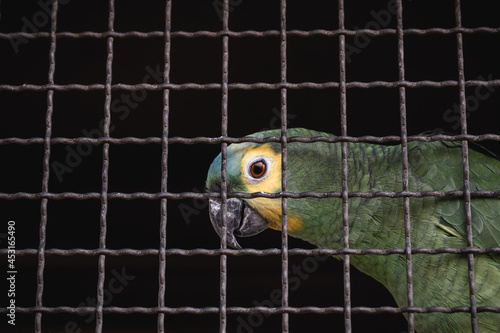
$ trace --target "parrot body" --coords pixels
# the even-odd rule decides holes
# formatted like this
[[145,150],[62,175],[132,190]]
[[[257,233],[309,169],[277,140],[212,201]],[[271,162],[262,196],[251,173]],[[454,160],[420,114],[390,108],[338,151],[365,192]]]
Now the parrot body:
[[[441,306],[446,307],[470,306],[467,254],[413,254],[412,259],[413,305],[419,307]],[[349,247],[355,249],[382,249],[405,248],[405,242],[403,198],[377,197],[368,198],[350,197],[348,201],[349,227]],[[443,198],[429,196],[425,197],[410,197],[411,248],[467,248],[466,222],[464,202],[462,197]],[[463,190],[462,145],[457,142],[414,142],[408,142],[409,190],[417,192]],[[281,193],[281,147],[279,143],[240,143],[229,145],[227,155],[227,191],[248,193],[259,192]],[[307,143],[291,142],[288,146],[287,184],[289,192],[341,192],[341,144],[322,142]],[[400,145],[381,145],[365,143],[347,143],[348,192],[402,191],[402,150]],[[288,198],[288,234],[303,239],[321,248],[336,249],[342,248],[342,198],[308,198]],[[233,236],[250,236],[268,227],[281,231],[281,199],[265,198],[243,199],[228,199],[227,237],[229,246],[239,247]],[[400,307],[407,306],[406,261],[404,254],[386,255],[350,255],[350,261],[353,266],[382,283],[391,293]],[[482,248],[500,247],[500,198],[471,198],[472,227],[474,246]],[[474,274],[477,306],[500,307],[500,253],[474,254]],[[500,160],[469,148],[470,190],[500,191]],[[471,318],[468,312],[442,313],[415,313],[416,332],[471,332]],[[500,313],[478,312],[478,332],[500,332]],[[210,166],[206,184],[209,191],[220,191],[221,155]],[[315,137],[333,135],[304,129],[288,129],[288,136]],[[211,218],[216,230],[220,235],[220,213],[216,199],[210,199]],[[278,137],[280,130],[255,133],[254,137]],[[230,215],[229,204],[240,212],[238,216]]]

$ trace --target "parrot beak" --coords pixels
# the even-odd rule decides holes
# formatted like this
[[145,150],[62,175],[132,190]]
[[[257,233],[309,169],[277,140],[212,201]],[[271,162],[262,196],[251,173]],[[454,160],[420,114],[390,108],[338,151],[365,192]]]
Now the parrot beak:
[[[235,236],[244,237],[252,236],[261,232],[267,228],[270,223],[264,219],[251,208],[243,201],[237,198],[232,198],[227,200],[226,210],[227,210],[226,220],[227,226],[226,241],[229,246],[236,249],[241,249],[241,247],[236,240]],[[212,197],[209,201],[209,209],[210,219],[215,230],[220,238],[222,233],[221,208],[221,203],[220,199],[214,199]]]

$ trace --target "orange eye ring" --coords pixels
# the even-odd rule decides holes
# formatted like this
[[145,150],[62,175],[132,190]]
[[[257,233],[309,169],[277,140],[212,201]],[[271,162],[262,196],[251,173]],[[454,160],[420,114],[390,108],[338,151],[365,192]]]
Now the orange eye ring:
[[266,170],[266,164],[262,161],[257,161],[251,165],[250,170],[251,175],[255,178],[260,178],[265,174]]

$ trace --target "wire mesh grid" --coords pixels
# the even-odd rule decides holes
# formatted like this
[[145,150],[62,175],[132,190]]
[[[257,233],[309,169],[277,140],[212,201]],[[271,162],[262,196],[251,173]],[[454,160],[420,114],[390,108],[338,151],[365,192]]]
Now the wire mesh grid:
[[[52,1],[49,32],[24,32],[0,33],[0,38],[50,39],[48,84],[0,85],[0,90],[15,93],[36,91],[46,93],[47,105],[45,120],[45,136],[26,138],[9,137],[0,139],[0,145],[43,145],[43,175],[41,192],[0,193],[0,200],[40,200],[39,248],[17,249],[17,256],[37,256],[37,275],[36,302],[34,307],[17,306],[16,311],[22,314],[35,314],[34,332],[42,332],[44,315],[61,313],[82,314],[95,313],[95,332],[101,333],[108,314],[142,314],[157,315],[157,332],[164,332],[166,316],[181,314],[219,314],[219,332],[227,332],[228,314],[279,314],[282,318],[282,332],[291,332],[289,314],[343,314],[345,332],[352,332],[352,314],[408,313],[408,332],[414,332],[414,313],[449,312],[471,312],[471,332],[477,332],[477,313],[487,311],[500,313],[500,308],[476,306],[474,272],[474,254],[500,253],[500,248],[481,249],[473,246],[472,237],[470,199],[476,197],[499,197],[500,191],[476,191],[469,187],[468,142],[500,141],[500,135],[494,134],[470,135],[467,130],[466,87],[499,87],[500,80],[465,79],[463,36],[476,33],[499,34],[500,28],[487,27],[467,28],[461,26],[461,0],[455,0],[455,28],[403,29],[403,0],[397,0],[397,29],[345,29],[344,0],[338,2],[338,30],[287,30],[287,0],[280,0],[280,29],[264,31],[231,31],[229,27],[230,0],[222,2],[222,31],[171,31],[172,0],[165,1],[165,31],[140,32],[134,31],[116,32],[114,28],[115,14],[115,0],[109,0],[108,26],[106,32],[59,32],[57,28],[58,0]],[[427,308],[413,306],[412,256],[416,254],[439,254],[443,253],[468,254],[470,306],[450,308],[438,306]],[[408,307],[367,307],[351,305],[350,255],[404,255],[406,263],[407,293]],[[367,198],[379,197],[404,198],[405,247],[398,249],[357,249],[349,247],[348,200],[356,197]],[[233,198],[282,198],[282,225],[281,248],[232,250],[226,247],[226,199]],[[429,197],[464,198],[467,218],[467,248],[412,248],[409,198]],[[344,255],[343,271],[344,305],[325,307],[292,307],[289,302],[289,255]],[[432,191],[416,192],[409,191],[407,143],[413,141],[436,141],[440,140],[461,141],[463,146],[464,190],[447,192]],[[289,248],[288,239],[287,198],[342,198],[343,249],[315,249]],[[228,193],[227,188],[227,145],[239,142],[280,142],[282,149],[282,193]],[[294,142],[319,142],[341,142],[342,152],[342,186],[339,192],[317,193],[313,192],[293,193],[287,190],[287,144]],[[221,198],[223,228],[220,249],[193,249],[167,248],[167,200]],[[350,192],[347,183],[347,146],[348,142],[397,143],[402,144],[403,180],[401,192]],[[165,294],[168,273],[166,264],[169,256],[211,256],[220,258],[220,305],[212,307],[166,307]],[[256,306],[250,307],[227,306],[228,256],[281,256],[281,306],[271,307]],[[106,259],[111,256],[157,256],[159,261],[157,307],[129,307],[105,306]],[[76,255],[98,257],[96,306],[48,306],[44,304],[45,261],[48,256],[72,256]],[[108,249],[106,242],[108,200],[159,200],[161,204],[160,240],[158,249]],[[196,144],[220,144],[222,157],[222,187],[220,193],[168,192],[168,167],[169,147],[174,144]],[[311,138],[287,137],[287,91],[292,90],[337,88],[340,93],[340,136]],[[47,227],[50,223],[49,200],[100,200],[100,224],[98,249],[68,249],[46,248]],[[232,90],[279,90],[281,101],[281,136],[265,139],[232,137],[228,135],[228,96]],[[407,135],[406,90],[413,88],[440,88],[445,87],[458,88],[460,103],[460,135]],[[400,117],[400,136],[348,136],[347,89],[398,88]],[[156,193],[137,192],[133,193],[112,192],[108,191],[110,152],[114,146],[126,144],[147,145],[161,145],[161,191]],[[90,144],[102,147],[101,191],[84,193],[67,192],[55,193],[49,190],[51,147],[62,144]],[[170,92],[178,90],[216,90],[222,93],[221,135],[217,137],[169,137]],[[316,36],[338,37],[340,74],[338,81],[321,83],[309,82],[290,83],[287,79],[287,39],[291,36],[309,37]],[[458,79],[443,81],[406,81],[404,37],[413,35],[424,36],[431,34],[456,36],[456,50],[458,62]],[[111,99],[115,91],[135,91],[139,90],[163,92],[162,137],[135,137],[115,138],[111,136]],[[57,91],[103,91],[105,95],[103,136],[95,138],[86,137],[70,138],[52,136],[54,107],[53,96]],[[349,82],[346,73],[346,36],[397,36],[398,81]],[[280,39],[280,83],[229,83],[229,44],[232,39],[245,37],[260,38],[273,36]],[[222,78],[220,83],[170,83],[171,38],[216,38],[222,40]],[[144,83],[132,84],[113,83],[114,40],[129,38],[159,38],[164,38],[164,60],[163,83],[155,84]],[[57,84],[54,79],[56,68],[56,46],[59,39],[102,39],[106,41],[107,51],[105,84]],[[7,249],[1,249],[0,254],[7,255]],[[0,312],[8,313],[4,307]]]

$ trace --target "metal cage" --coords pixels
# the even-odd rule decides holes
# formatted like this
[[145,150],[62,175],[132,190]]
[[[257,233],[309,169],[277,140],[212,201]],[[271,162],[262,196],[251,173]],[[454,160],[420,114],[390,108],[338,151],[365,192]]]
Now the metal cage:
[[[168,329],[169,318],[186,316],[184,320],[212,315],[214,327],[197,327],[195,331],[228,332],[237,327],[231,315],[246,315],[254,321],[244,326],[237,326],[239,331],[260,331],[261,322],[269,316],[280,317],[281,332],[296,332],[290,316],[311,314],[342,317],[343,327],[334,327],[346,332],[357,331],[356,315],[399,315],[408,314],[407,332],[414,332],[414,313],[443,312],[469,312],[471,316],[471,332],[477,332],[477,313],[483,311],[500,312],[500,308],[476,307],[474,278],[474,254],[500,252],[500,248],[479,249],[472,246],[470,197],[499,197],[500,191],[472,191],[468,183],[468,142],[500,141],[500,134],[483,133],[473,136],[468,130],[467,90],[479,87],[499,89],[500,79],[467,77],[464,61],[464,38],[487,35],[499,37],[499,27],[467,27],[462,25],[463,6],[460,0],[446,8],[455,15],[453,27],[405,28],[403,10],[412,4],[404,0],[390,1],[395,11],[394,28],[386,25],[346,28],[347,16],[343,0],[335,4],[338,26],[332,29],[302,30],[287,29],[287,0],[281,0],[273,5],[279,6],[279,19],[275,16],[276,30],[230,30],[230,19],[243,1],[224,0],[211,3],[221,20],[221,29],[217,31],[200,30],[191,32],[172,29],[176,1],[166,0],[163,4],[165,12],[150,14],[163,19],[164,29],[157,31],[116,31],[115,21],[121,14],[116,8],[122,3],[114,0],[107,1],[107,26],[103,31],[61,32],[57,24],[61,8],[72,1],[53,0],[39,3],[41,14],[32,18],[40,20],[46,15],[46,28],[9,32],[7,27],[0,34],[0,41],[18,48],[35,41],[48,41],[48,78],[46,83],[18,83],[0,82],[0,93],[13,95],[36,94],[46,100],[43,130],[43,135],[1,136],[0,146],[13,152],[28,147],[43,147],[37,154],[42,159],[41,190],[29,191],[19,190],[19,183],[7,187],[13,191],[1,190],[0,199],[4,207],[27,210],[39,205],[38,246],[15,248],[16,259],[24,266],[24,273],[14,265],[10,271],[19,279],[18,288],[27,288],[30,282],[23,284],[21,279],[26,279],[28,267],[37,267],[30,281],[35,283],[34,304],[30,306],[18,301],[16,305],[17,327],[7,326],[9,331],[24,327],[26,331],[45,332],[57,328],[73,332],[84,330],[99,333],[113,330],[113,326],[107,327],[107,317],[135,315],[156,318],[156,332],[181,331],[177,328]],[[261,197],[282,197],[283,225],[280,248],[234,250],[226,248],[224,236],[218,249],[173,247],[167,244],[168,204],[178,205],[185,200],[198,203],[196,216],[202,211],[209,226],[203,199],[221,197],[224,212],[226,200],[231,197],[252,198]],[[470,306],[455,308],[438,307],[424,308],[413,306],[412,254],[432,255],[441,253],[467,253],[469,264]],[[466,204],[468,247],[463,249],[414,249],[411,243],[409,205],[411,197],[463,197]],[[405,213],[405,248],[391,250],[350,248],[347,203],[351,197],[376,197],[403,198]],[[404,255],[406,263],[408,306],[352,306],[350,256],[366,254],[387,255]],[[407,142],[454,140],[463,142],[464,178],[465,191],[446,192],[409,192]],[[280,142],[282,149],[282,194],[261,193],[228,193],[225,181],[226,174],[227,146],[232,143],[247,142]],[[336,197],[343,202],[343,249],[333,250],[290,246],[287,231],[287,198]],[[287,145],[291,142],[311,142],[316,141],[342,142],[342,191],[325,193],[292,193],[287,190]],[[402,144],[403,150],[403,181],[400,192],[356,193],[347,188],[347,142],[368,142]],[[293,306],[290,301],[290,273],[292,256],[344,255],[345,260],[340,264],[343,290],[342,306]],[[230,306],[228,300],[229,260],[242,257],[276,257],[281,261],[280,305],[273,302],[254,306]],[[287,138],[290,93],[303,90],[323,91],[334,90],[339,103],[340,134],[334,138]],[[169,281],[168,261],[178,257],[182,259],[218,260],[218,306],[169,306],[166,291]],[[204,193],[200,190],[171,191],[169,165],[172,149],[182,149],[194,144],[201,146],[220,147],[223,163],[223,185],[220,193]],[[348,91],[357,90],[385,89],[398,92],[399,118],[399,134],[378,136],[369,135],[351,136],[348,131]],[[436,134],[432,136],[408,135],[407,92],[414,89],[449,90],[459,101],[458,135]],[[229,116],[230,95],[240,92],[262,91],[279,92],[280,107],[275,120],[281,130],[281,136],[267,139],[252,139],[229,135],[230,120],[239,116]],[[108,245],[109,213],[110,205],[116,201],[126,204],[139,201],[160,204],[156,230],[158,246],[139,248],[116,247]],[[457,76],[450,80],[407,80],[405,42],[408,37],[424,37],[431,36],[452,36],[456,42]],[[220,135],[187,137],[171,135],[173,110],[170,94],[180,92],[206,92],[221,95],[220,124]],[[289,38],[330,38],[338,42],[338,77],[324,82],[289,82]],[[217,82],[199,83],[177,83],[171,79],[172,59],[176,40],[208,39],[222,45],[221,79]],[[275,82],[242,83],[230,81],[230,42],[246,38],[255,39],[271,39],[279,51],[279,80]],[[113,173],[113,150],[131,146],[160,148],[161,153],[156,165],[160,169],[159,190],[143,191],[110,190],[110,179]],[[77,306],[54,305],[46,291],[46,283],[56,274],[45,269],[49,258],[61,258],[62,266],[72,260],[96,259],[98,263],[90,265],[92,274],[97,275],[94,302],[82,302]],[[397,80],[349,81],[347,58],[353,54],[349,42],[360,36],[371,38],[388,37],[395,38]],[[51,206],[76,201],[98,201],[98,231],[94,219],[94,244],[87,248],[75,247],[69,242],[62,248],[47,246],[51,239]],[[99,83],[67,83],[58,82],[55,75],[59,62],[57,47],[61,41],[78,42],[85,39],[105,42],[105,79]],[[54,119],[58,107],[54,100],[56,94],[95,93],[104,99],[104,111],[101,131],[75,137],[53,135]],[[113,136],[114,96],[144,92],[161,94],[161,114],[154,119],[161,127],[161,135],[144,137],[139,136]],[[53,179],[58,177],[53,164],[55,160],[53,151],[60,147],[100,151],[99,191],[54,190],[49,184],[49,176]],[[162,40],[163,49],[158,82],[118,83],[113,77],[127,67],[114,66],[114,59],[118,57],[117,42],[131,40]],[[148,260],[157,277],[157,302],[148,306],[108,306],[109,296],[129,283],[127,272],[115,267],[110,273],[109,262],[130,257],[138,260],[155,259],[158,264]],[[31,230],[25,221],[17,221],[16,213],[4,208],[9,214],[1,218],[16,222],[18,244],[23,244],[24,230]],[[72,320],[75,316],[93,318],[85,328]],[[10,252],[2,241],[1,257],[5,260]],[[9,14],[4,0],[1,21]],[[56,325],[58,315],[72,315]],[[9,310],[5,305],[0,311],[4,319]],[[0,126],[7,128],[16,126],[3,121]],[[139,324],[135,331],[147,330]],[[44,46],[39,45],[36,50],[41,53]],[[199,171],[205,174],[204,166]]]

